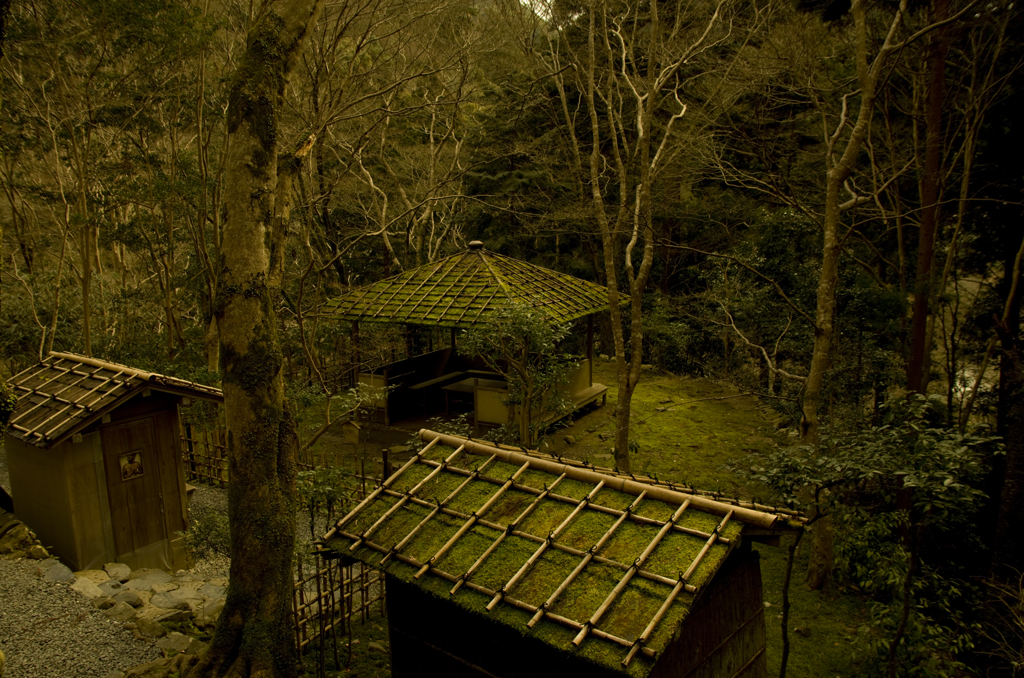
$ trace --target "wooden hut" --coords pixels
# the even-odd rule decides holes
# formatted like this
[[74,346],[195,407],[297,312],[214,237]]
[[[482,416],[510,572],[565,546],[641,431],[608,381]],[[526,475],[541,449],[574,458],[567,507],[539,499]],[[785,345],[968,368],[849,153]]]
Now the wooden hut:
[[72,354],[51,353],[46,359],[14,376],[9,382],[19,399],[8,429],[5,444],[15,514],[37,534],[43,544],[74,570],[93,569],[109,562],[123,562],[132,567],[180,568],[186,564],[181,532],[186,529],[186,487],[182,465],[178,406],[185,397],[223,402],[220,389]]
[[757,553],[749,548],[751,538],[776,539],[784,530],[801,529],[800,517],[746,502],[725,502],[690,490],[502,446],[421,430],[427,445],[324,536],[323,546],[328,557],[352,558],[385,572],[393,676],[419,675],[528,677],[597,676],[686,676],[692,678],[759,678],[767,675],[762,589]]
[[[478,241],[472,241],[466,251],[355,290],[339,299],[329,301],[321,310],[322,316],[351,321],[358,337],[358,322],[394,323],[451,328],[451,346],[361,372],[358,382],[387,390],[376,404],[377,415],[386,424],[426,412],[432,403],[439,406],[462,394],[472,397],[475,424],[503,425],[524,415],[503,404],[508,386],[480,360],[457,355],[455,351],[456,330],[486,327],[508,303],[517,303],[538,311],[551,323],[567,323],[586,317],[588,321],[586,352],[571,375],[565,393],[574,410],[606,397],[607,387],[593,381],[593,314],[608,309],[607,290],[602,286],[489,251]],[[534,423],[549,421],[558,414],[541,411],[530,416]]]

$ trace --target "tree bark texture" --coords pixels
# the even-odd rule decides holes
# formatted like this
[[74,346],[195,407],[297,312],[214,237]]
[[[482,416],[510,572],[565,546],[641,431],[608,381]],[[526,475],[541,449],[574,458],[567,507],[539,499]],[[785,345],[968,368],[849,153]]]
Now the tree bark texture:
[[247,36],[247,46],[231,85],[228,114],[229,149],[226,158],[225,204],[227,209],[221,252],[216,309],[220,336],[229,465],[229,518],[231,534],[230,580],[225,606],[208,650],[188,675],[192,678],[220,676],[294,676],[296,672],[291,615],[293,581],[291,559],[295,535],[295,463],[298,441],[294,424],[284,401],[283,356],[278,342],[276,310],[280,293],[285,218],[281,218],[278,173],[278,115],[287,79],[322,8],[323,0],[270,0],[262,5]]
[[[933,258],[938,219],[941,175],[942,133],[945,74],[945,63],[948,50],[947,31],[940,28],[931,35],[928,60],[928,84],[925,119],[925,155],[921,186],[921,215],[909,351],[907,367],[907,389],[924,394],[927,388],[931,337],[928,331],[930,310],[930,301],[933,296]],[[937,0],[934,4],[934,21],[944,21],[948,15],[948,0]]]

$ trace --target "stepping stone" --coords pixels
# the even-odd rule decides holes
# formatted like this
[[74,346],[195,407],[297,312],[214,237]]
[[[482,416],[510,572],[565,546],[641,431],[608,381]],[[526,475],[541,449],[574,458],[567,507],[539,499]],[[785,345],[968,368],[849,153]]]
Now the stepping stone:
[[124,582],[128,581],[132,574],[132,572],[129,566],[123,563],[108,563],[104,565],[104,571],[106,571],[110,578],[115,579],[120,582]]
[[87,598],[92,599],[103,597],[107,595],[97,585],[87,578],[76,578],[76,582],[69,587]]
[[64,583],[73,578],[73,573],[68,567],[60,563],[56,563],[45,570],[44,577],[48,580]]

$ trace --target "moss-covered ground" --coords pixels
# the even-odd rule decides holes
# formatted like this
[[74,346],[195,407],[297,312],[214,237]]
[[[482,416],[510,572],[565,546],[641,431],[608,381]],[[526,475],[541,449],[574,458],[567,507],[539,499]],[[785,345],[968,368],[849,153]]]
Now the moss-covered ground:
[[[730,495],[767,499],[767,492],[733,471],[731,467],[757,464],[759,456],[776,446],[786,446],[794,440],[783,431],[777,432],[772,422],[777,416],[760,402],[729,387],[702,380],[646,372],[633,398],[632,459],[634,471]],[[791,678],[844,678],[855,675],[858,656],[865,651],[866,640],[860,632],[869,617],[866,604],[856,597],[830,592],[809,591],[802,583],[807,554],[799,552],[791,586],[790,651],[788,674]],[[607,406],[589,409],[557,431],[549,431],[540,448],[549,453],[590,461],[596,465],[611,466],[616,392],[613,363],[597,361],[594,380],[609,386]],[[777,676],[782,649],[781,634],[782,586],[785,570],[785,549],[757,544],[761,559],[768,644],[769,676]],[[328,675],[388,676],[387,654],[365,650],[371,641],[387,647],[385,621],[353,624],[353,663],[331,671],[328,658]],[[514,493],[492,508],[490,512],[519,512],[531,499]],[[449,481],[434,484],[429,493],[441,499],[454,488]],[[557,521],[557,515],[547,513],[529,518],[536,523]],[[470,565],[475,558],[472,547],[449,557],[465,558]],[[577,488],[565,483],[558,493],[575,497]],[[435,538],[419,545],[425,553],[438,545]],[[628,600],[624,607],[611,613],[628,614]],[[527,472],[520,481],[533,485]],[[467,495],[464,500],[472,504],[478,497]],[[481,570],[480,577],[486,580],[488,573]],[[522,585],[529,588],[530,577]]]

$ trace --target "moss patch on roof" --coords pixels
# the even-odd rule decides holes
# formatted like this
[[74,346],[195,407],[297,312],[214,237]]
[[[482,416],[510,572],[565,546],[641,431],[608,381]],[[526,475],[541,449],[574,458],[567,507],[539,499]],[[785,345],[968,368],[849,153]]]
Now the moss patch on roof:
[[428,264],[355,290],[340,299],[330,300],[321,310],[321,314],[352,321],[406,323],[448,327],[467,328],[490,322],[490,318],[507,303],[518,303],[540,311],[553,323],[564,323],[607,309],[607,290],[602,286],[476,247],[434,263]]
[[[654,662],[640,651],[626,668],[620,662],[652,621],[683,575],[699,559],[686,581],[690,586],[677,597],[642,646],[655,654],[666,646],[700,591],[739,541],[742,525],[734,520],[723,524],[723,518],[688,506],[673,525],[664,528],[680,507],[662,501],[643,499],[605,486],[595,492],[595,484],[534,470],[521,471],[519,466],[465,450],[452,457],[453,449],[435,445],[398,475],[374,499],[341,523],[324,547],[386,571],[476,613],[487,614],[563,650],[630,675],[646,676]],[[610,604],[578,649],[571,643],[579,631],[607,600]],[[532,629],[527,623],[548,602],[547,612]],[[632,577],[617,596],[610,595],[625,575]],[[485,609],[497,592],[500,600],[490,613]],[[577,571],[555,600],[551,595]],[[649,550],[645,560],[632,567]]]

